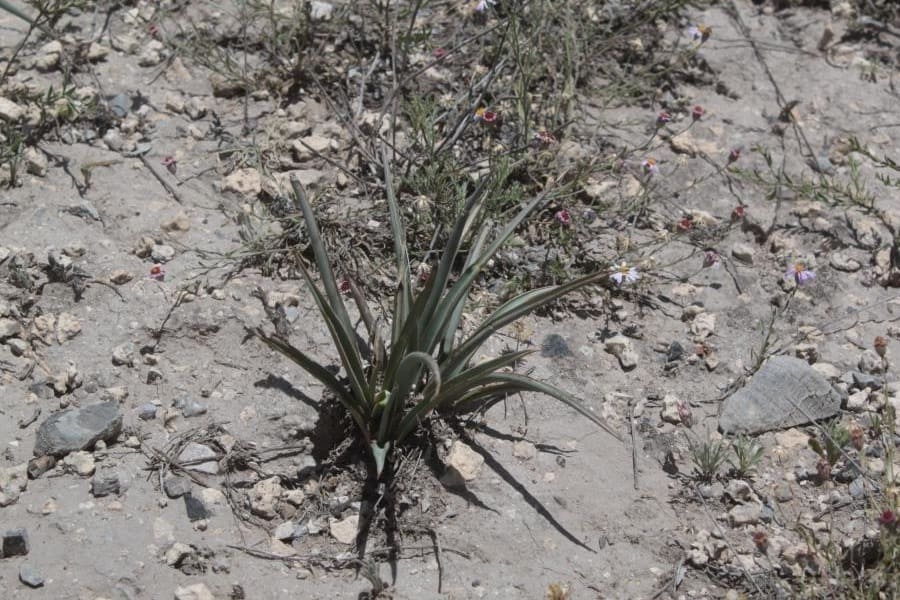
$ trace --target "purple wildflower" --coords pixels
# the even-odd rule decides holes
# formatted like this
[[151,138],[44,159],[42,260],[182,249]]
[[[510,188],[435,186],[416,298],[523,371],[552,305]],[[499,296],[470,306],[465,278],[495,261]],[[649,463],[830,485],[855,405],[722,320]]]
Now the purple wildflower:
[[811,270],[802,262],[796,262],[789,266],[784,275],[785,279],[793,278],[798,286],[803,285],[816,277],[815,271]]

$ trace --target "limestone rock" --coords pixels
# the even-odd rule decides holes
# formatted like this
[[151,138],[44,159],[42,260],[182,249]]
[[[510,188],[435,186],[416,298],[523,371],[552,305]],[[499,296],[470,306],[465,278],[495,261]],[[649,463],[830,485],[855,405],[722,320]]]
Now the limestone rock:
[[447,467],[447,473],[444,478],[445,483],[449,485],[463,485],[467,482],[474,480],[477,476],[484,462],[484,458],[464,443],[457,440],[453,444],[447,457],[445,463]]
[[256,515],[266,519],[273,519],[276,515],[276,508],[283,491],[280,481],[276,476],[259,482],[251,489],[250,500],[251,511]]
[[262,181],[260,173],[257,169],[251,168],[237,169],[223,180],[222,190],[226,192],[234,192],[246,196],[256,196],[262,191]]
[[719,428],[726,433],[759,433],[776,429],[782,429],[834,416],[840,410],[841,398],[824,377],[802,360],[787,356],[777,356],[770,359],[753,377],[750,383],[725,400],[719,419]]
[[331,520],[329,524],[329,531],[332,537],[340,543],[349,545],[355,542],[358,530],[359,515],[352,515],[340,520]]

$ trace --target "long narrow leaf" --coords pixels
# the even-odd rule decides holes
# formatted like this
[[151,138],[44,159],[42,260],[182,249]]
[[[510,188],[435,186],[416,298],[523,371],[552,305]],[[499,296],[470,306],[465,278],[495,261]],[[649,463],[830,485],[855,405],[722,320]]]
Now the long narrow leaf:
[[430,371],[432,379],[430,383],[439,392],[441,388],[441,377],[439,368],[435,360],[429,355],[419,352],[414,352],[405,356],[398,369],[395,387],[391,392],[389,401],[382,414],[378,437],[378,441],[383,444],[393,437],[394,430],[399,421],[398,414],[405,404],[408,397],[421,376],[421,367],[425,367]]
[[545,287],[522,294],[506,302],[460,345],[456,348],[448,359],[442,362],[442,367],[445,374],[452,374],[465,366],[472,354],[492,335],[498,330],[508,324],[544,305],[579,288],[592,283],[605,276],[605,273],[594,273],[569,282],[555,286]]
[[397,263],[397,276],[399,285],[394,308],[394,327],[398,327],[406,321],[412,301],[412,296],[410,278],[410,266],[403,223],[394,191],[387,149],[383,143],[381,148],[385,185],[385,190],[390,218],[390,224],[394,241],[394,252]]
[[[464,299],[457,304],[452,313],[449,321],[445,325],[445,330],[443,334],[443,340],[441,348],[441,355],[444,356],[451,352],[466,303]],[[484,245],[491,231],[491,225],[489,221],[482,229],[472,246],[470,250],[463,268],[464,271],[472,265],[476,259],[481,253]]]
[[[459,217],[456,221],[443,250],[437,267],[430,277],[429,284],[424,292],[428,293],[423,297],[425,301],[417,315],[421,318],[423,324],[430,324],[434,313],[449,282],[451,273],[464,237],[469,216],[475,208],[478,202],[483,200],[483,193],[490,181],[490,177],[485,177],[479,183],[478,187],[468,198]],[[421,346],[416,349],[431,353],[434,347]]]
[[520,351],[506,353],[473,366],[445,380],[440,392],[435,392],[429,385],[424,392],[425,397],[433,398],[433,408],[437,409],[445,402],[483,384],[484,377],[495,373],[505,368],[513,366],[535,350],[526,349]]
[[423,333],[423,343],[426,351],[433,351],[435,346],[442,337],[453,314],[459,303],[464,301],[475,279],[490,259],[508,239],[531,212],[548,198],[546,193],[538,196],[526,204],[491,243],[488,247],[468,268],[464,270],[459,279],[445,295],[429,320],[427,328]]
[[296,176],[291,175],[290,182],[294,191],[296,200],[303,215],[318,271],[329,303],[348,337],[356,337],[347,311],[337,285],[335,277],[330,265],[325,247],[311,206],[304,190]]
[[423,392],[424,399],[409,411],[404,417],[399,427],[397,439],[402,439],[428,414],[442,405],[462,396],[470,390],[491,383],[489,376],[495,374],[498,370],[511,366],[532,352],[531,349],[506,354],[484,362],[444,382],[443,387],[433,387],[430,383]]
[[362,402],[368,405],[372,402],[368,394],[368,384],[364,371],[355,332],[351,331],[349,335],[342,326],[340,319],[321,292],[316,286],[307,270],[301,264],[300,268],[304,277],[328,328],[347,374],[352,393]]
[[333,392],[338,398],[361,428],[365,430],[365,423],[364,416],[365,408],[353,394],[326,368],[286,341],[276,337],[268,336],[259,327],[251,331],[271,349],[290,359]]

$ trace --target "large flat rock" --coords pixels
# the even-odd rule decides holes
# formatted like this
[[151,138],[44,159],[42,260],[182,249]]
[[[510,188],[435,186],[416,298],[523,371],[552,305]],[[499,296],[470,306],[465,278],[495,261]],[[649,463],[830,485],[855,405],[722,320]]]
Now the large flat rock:
[[827,380],[803,360],[787,356],[775,356],[767,361],[747,385],[724,401],[719,420],[719,428],[724,433],[759,433],[772,430],[788,428],[833,416],[839,412],[841,401],[840,395]]
[[68,409],[54,414],[42,423],[37,431],[34,452],[35,456],[53,455],[59,457],[76,451],[90,449],[99,441],[110,442],[115,440],[122,428],[122,417],[116,402],[106,402],[77,408]]

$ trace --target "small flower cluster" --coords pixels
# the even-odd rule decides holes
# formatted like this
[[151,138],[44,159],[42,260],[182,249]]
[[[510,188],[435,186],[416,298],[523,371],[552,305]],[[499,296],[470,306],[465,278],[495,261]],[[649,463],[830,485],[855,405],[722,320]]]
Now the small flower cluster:
[[177,170],[177,161],[174,157],[170,156],[166,156],[161,162],[161,163],[171,174],[175,175]]
[[480,121],[486,124],[492,124],[496,122],[498,118],[498,114],[483,107],[479,107],[474,114],[474,118],[476,121]]
[[795,262],[789,266],[784,275],[784,279],[793,279],[798,286],[804,285],[816,277],[816,272],[809,269],[805,263],[801,262]]
[[160,282],[164,281],[165,277],[165,270],[161,264],[154,264],[151,268],[149,274],[149,278]]
[[542,130],[534,133],[534,140],[539,144],[546,147],[554,145],[558,143],[557,138],[550,132],[546,130]]
[[656,160],[652,158],[648,158],[641,161],[641,166],[644,173],[645,174],[650,176],[659,174],[659,168]]
[[489,8],[496,4],[496,0],[478,0],[475,6],[475,11],[481,13],[485,12]]
[[619,264],[611,266],[612,274],[611,272],[610,279],[620,286],[624,283],[634,283],[640,279],[640,274],[636,267],[630,266],[627,263],[623,262]]
[[555,219],[563,226],[569,226],[572,221],[571,215],[567,209],[561,209],[555,213]]
[[700,24],[689,27],[688,34],[692,41],[701,44],[708,40],[711,36],[712,30],[710,26],[703,24]]

